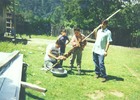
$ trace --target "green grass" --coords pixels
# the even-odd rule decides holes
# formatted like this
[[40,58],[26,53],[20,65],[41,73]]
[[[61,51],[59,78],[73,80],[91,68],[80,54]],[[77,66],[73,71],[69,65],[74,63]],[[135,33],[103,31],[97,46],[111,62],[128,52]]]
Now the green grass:
[[[30,89],[26,89],[26,100],[38,100],[42,99],[47,100],[139,100],[140,98],[140,84],[139,86],[140,80],[140,59],[139,61],[140,55],[140,49],[136,48],[130,48],[118,46],[113,46],[111,45],[108,52],[108,56],[106,57],[105,62],[107,73],[109,77],[109,79],[106,83],[102,83],[100,79],[95,79],[94,76],[95,75],[94,70],[94,65],[92,59],[92,50],[93,44],[89,43],[88,44],[83,52],[82,65],[82,69],[84,73],[85,74],[79,75],[77,75],[77,69],[73,70],[73,73],[69,73],[67,77],[63,77],[63,78],[53,76],[50,72],[46,73],[45,71],[41,71],[42,66],[44,61],[44,57],[46,48],[47,45],[43,44],[33,44],[35,45],[29,44],[25,45],[21,44],[16,44],[9,42],[0,42],[0,51],[3,52],[11,52],[14,50],[18,50],[24,55],[24,59],[23,60],[29,65],[26,72],[27,78],[26,76],[26,81],[30,83],[36,84],[47,89],[48,90],[45,94],[45,96],[41,93]],[[69,61],[70,57],[63,63],[65,69],[69,71],[68,65],[69,67]],[[68,51],[71,47],[69,44],[66,51]],[[47,39],[47,37],[43,36],[44,37],[39,37],[40,38]],[[36,35],[34,38],[39,38]],[[57,39],[54,36],[53,39]]]

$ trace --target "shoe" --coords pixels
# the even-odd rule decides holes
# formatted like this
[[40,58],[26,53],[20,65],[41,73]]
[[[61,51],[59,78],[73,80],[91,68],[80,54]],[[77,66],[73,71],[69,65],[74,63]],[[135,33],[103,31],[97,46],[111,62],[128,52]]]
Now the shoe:
[[72,71],[73,67],[73,65],[70,65],[70,71]]
[[78,74],[80,75],[81,73],[81,65],[77,65]]
[[95,78],[99,79],[98,78],[101,76],[96,74],[95,77]]
[[107,78],[102,78],[102,82],[106,82],[107,80]]
[[78,72],[79,76],[81,74],[81,70],[79,68]]

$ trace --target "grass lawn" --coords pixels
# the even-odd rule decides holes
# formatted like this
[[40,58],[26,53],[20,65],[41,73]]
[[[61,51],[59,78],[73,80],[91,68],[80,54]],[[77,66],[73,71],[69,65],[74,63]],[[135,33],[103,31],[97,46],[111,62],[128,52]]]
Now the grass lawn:
[[[26,62],[29,66],[27,67],[26,74],[24,77],[26,76],[26,81],[30,83],[36,84],[47,89],[49,91],[47,91],[44,96],[42,93],[29,89],[25,89],[25,99],[28,100],[140,100],[140,87],[139,82],[140,84],[140,49],[136,48],[131,48],[111,45],[108,52],[108,56],[106,57],[105,62],[107,72],[109,79],[106,83],[102,83],[100,77],[99,79],[95,79],[94,66],[92,59],[92,51],[93,43],[88,43],[83,52],[82,65],[82,75],[77,75],[77,69],[75,68],[72,73],[68,73],[67,77],[57,77],[53,76],[50,72],[45,73],[47,72],[41,70],[44,61],[44,57],[47,44],[51,42],[47,41],[47,37],[38,37],[36,36],[31,39],[28,40],[26,45],[21,43],[15,44],[11,42],[7,42],[7,41],[0,42],[0,52],[11,52],[14,50],[19,50],[24,56],[24,62]],[[63,63],[65,69],[69,71],[69,61],[70,57]],[[66,51],[68,51],[71,47],[69,44]],[[49,37],[49,39],[55,39],[54,37],[52,38]]]

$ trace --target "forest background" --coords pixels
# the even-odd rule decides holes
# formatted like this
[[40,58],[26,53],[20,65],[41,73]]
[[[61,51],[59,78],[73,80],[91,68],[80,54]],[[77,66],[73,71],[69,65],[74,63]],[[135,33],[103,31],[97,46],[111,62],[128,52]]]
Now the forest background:
[[[67,31],[68,35],[71,34],[71,30],[75,27],[80,27],[83,33],[83,34],[87,35],[95,28],[101,23],[101,21],[105,19],[113,13],[119,9],[121,9],[121,11],[109,20],[109,28],[112,32],[113,42],[114,45],[118,45],[132,47],[140,47],[140,1],[138,0],[11,0],[11,8],[8,9],[13,9],[13,13],[15,14],[16,29],[16,33],[23,34],[29,34],[42,35],[44,34],[50,36],[57,36],[60,34],[60,30],[64,27]],[[91,38],[93,38],[92,35]]]

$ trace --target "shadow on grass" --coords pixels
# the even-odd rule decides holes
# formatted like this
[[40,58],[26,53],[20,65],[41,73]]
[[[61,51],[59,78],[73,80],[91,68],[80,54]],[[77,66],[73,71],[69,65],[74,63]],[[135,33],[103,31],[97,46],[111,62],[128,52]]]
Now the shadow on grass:
[[27,39],[17,39],[6,37],[0,37],[0,42],[11,42],[15,44],[16,44],[20,43],[25,45],[29,42],[28,41]]
[[[27,78],[26,73],[26,72],[28,65],[24,63],[23,62],[22,73],[22,79],[21,80],[25,82],[26,82],[26,76]],[[19,100],[26,100],[25,97],[26,96],[25,91],[25,87],[24,89],[21,85],[20,96]]]
[[95,71],[93,70],[89,70],[81,69],[81,74],[78,74],[78,72],[77,67],[73,67],[71,71],[69,66],[64,66],[62,67],[66,68],[69,75],[85,75],[94,76],[89,73],[93,73]]
[[68,74],[71,75],[76,75],[85,76],[83,75],[88,76],[94,76],[92,74],[86,73],[82,71],[81,72],[79,75],[78,71],[70,70],[68,70]]
[[87,73],[92,73],[96,71],[92,70],[81,70],[82,72]]
[[[41,98],[30,93],[28,93],[26,92],[24,87],[21,86],[20,96],[19,100],[26,100],[26,96],[27,96],[33,99],[34,100],[46,100],[42,98]],[[23,63],[22,75],[22,79],[21,80],[25,82],[26,82],[26,76],[27,78],[26,72],[28,65],[29,64]]]
[[34,100],[46,100],[42,98],[41,98],[30,93],[26,93],[26,95],[27,95]]
[[108,75],[107,81],[112,80],[120,81],[124,81],[124,78],[119,77],[110,75]]

